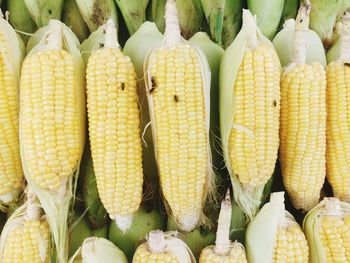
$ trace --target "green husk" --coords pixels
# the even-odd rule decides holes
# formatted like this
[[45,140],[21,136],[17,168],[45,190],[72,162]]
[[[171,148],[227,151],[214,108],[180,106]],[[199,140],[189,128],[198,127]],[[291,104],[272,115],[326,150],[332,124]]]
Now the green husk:
[[335,24],[337,14],[342,11],[343,4],[343,0],[302,0],[307,2],[311,2],[310,23],[310,28],[316,32],[319,36],[326,47],[330,46],[333,41],[333,28]]
[[121,12],[125,22],[127,28],[130,35],[133,35],[145,21],[146,19],[146,10],[148,3],[149,0],[115,0],[115,1]]
[[152,198],[155,202],[160,199],[159,180],[157,173],[157,167],[154,152],[154,147],[152,139],[152,133],[150,128],[147,128],[150,121],[148,104],[147,101],[144,79],[146,72],[143,71],[143,67],[146,56],[150,49],[162,41],[162,34],[158,31],[157,26],[153,23],[146,21],[140,27],[128,40],[125,44],[123,51],[125,55],[129,56],[135,68],[137,74],[138,94],[139,102],[140,106],[141,122],[140,128],[143,133],[142,135],[144,143],[142,145],[142,154],[144,177],[146,187],[145,188],[145,196]]
[[325,248],[322,244],[320,234],[321,221],[323,216],[331,215],[332,216],[343,217],[344,214],[350,215],[350,204],[342,201],[334,197],[324,198],[318,205],[308,212],[304,219],[302,227],[307,239],[309,246],[309,259],[310,263],[327,263],[327,260]]
[[[67,223],[68,211],[75,193],[77,178],[79,171],[80,160],[78,160],[76,166],[72,172],[65,185],[62,183],[62,188],[57,191],[50,191],[42,189],[32,179],[32,175],[27,166],[27,158],[26,150],[22,142],[22,129],[21,125],[22,121],[21,107],[20,112],[20,128],[19,126],[20,135],[21,155],[23,170],[29,186],[37,196],[47,216],[56,249],[55,251],[56,262],[67,262],[68,258],[68,238]],[[80,99],[76,106],[80,108],[78,117],[81,122],[79,126],[81,128],[80,133],[81,143],[78,147],[82,155],[85,142],[85,121],[84,76],[85,70],[83,61],[78,48],[79,41],[71,30],[58,20],[50,20],[49,25],[38,31],[29,42],[31,42],[31,47],[28,56],[34,53],[55,48],[62,48],[71,54],[75,65],[76,91]]]
[[182,36],[186,39],[188,39],[194,35],[195,33],[199,31],[204,17],[204,14],[201,2],[200,0],[176,0],[176,7],[178,11],[178,17]]
[[108,239],[111,241],[122,250],[130,261],[131,261],[136,248],[136,245],[139,239],[144,236],[150,231],[155,229],[159,229],[164,230],[166,225],[164,214],[162,214],[156,209],[142,205],[136,213],[134,219],[130,228],[125,232],[119,229],[116,224],[112,222],[109,227],[108,235]]
[[[23,43],[21,39],[16,33],[12,26],[2,17],[0,17],[0,31],[3,35],[5,43],[0,51],[6,68],[10,71],[14,80],[14,89],[16,89],[16,92],[19,92],[19,82],[21,67],[25,55]],[[6,213],[8,206],[14,205],[22,189],[14,189],[10,192],[5,194],[0,195],[0,210]],[[8,150],[11,150],[6,147],[0,150],[0,157],[4,152],[6,156]],[[5,120],[2,120],[2,124],[5,129],[7,124]],[[17,106],[19,107],[19,103]]]
[[76,252],[68,262],[71,263],[113,263],[128,263],[128,262],[123,252],[111,242],[104,238],[90,237],[85,239],[82,245]]
[[51,19],[60,19],[64,0],[24,0],[29,12],[31,15],[38,28],[39,28],[48,24]]
[[[282,66],[285,67],[291,64],[294,50],[295,23],[295,19],[290,19],[285,22],[282,30],[276,35],[272,42],[279,57],[281,62]],[[306,52],[306,63],[319,62],[325,67],[327,63],[323,46],[321,41],[319,37],[313,30],[308,30],[304,35],[307,43]]]
[[298,11],[299,5],[299,0],[285,0],[284,3],[283,9],[280,22],[279,24],[279,28],[281,28],[288,19],[294,19],[296,16]]
[[[284,0],[269,0],[265,1],[257,0],[248,0],[248,7],[252,14],[256,15],[257,23],[258,28],[261,30],[262,34],[266,36],[268,39],[272,40],[275,35],[276,35],[279,23],[281,19],[284,4]],[[291,1],[287,0],[285,1]]]
[[93,236],[91,229],[89,228],[89,224],[88,220],[83,216],[85,215],[75,215],[71,220],[73,221],[69,228],[69,257],[71,257],[81,245],[82,245],[84,240],[89,237]]
[[248,226],[246,234],[245,246],[246,248],[248,261],[254,263],[268,263],[272,262],[274,253],[275,239],[279,226],[287,224],[297,224],[295,220],[291,214],[285,210],[284,199],[284,192],[276,192],[271,194],[270,201],[264,205],[260,211]]
[[86,39],[89,35],[89,29],[83,19],[76,2],[75,0],[65,0],[64,3],[62,15],[62,21],[69,27],[70,27],[77,37],[78,37],[79,41],[82,41]]
[[176,231],[179,233],[179,237],[184,241],[191,250],[197,260],[203,248],[210,245],[214,244],[215,240],[215,231],[205,226],[200,226],[190,232],[185,232],[180,230],[180,229],[177,225],[172,215],[168,218],[167,225],[167,230],[170,231]]
[[118,15],[117,8],[113,0],[76,0],[76,3],[79,9],[83,19],[88,27],[91,33],[97,30],[98,28],[106,23],[108,19],[112,19],[116,27],[118,28]]
[[[21,32],[30,33],[31,33],[35,32],[36,28],[37,28],[24,2],[24,0],[10,0],[7,4],[7,8],[9,12],[9,21],[14,28],[15,29]],[[20,35],[22,39],[25,43],[28,41],[29,38],[30,37],[24,34],[20,34]]]
[[159,31],[163,33],[164,33],[165,27],[165,21],[164,17],[165,11],[165,6],[166,0],[150,0],[150,2],[147,9],[147,20],[153,22],[157,25]]
[[211,38],[217,43],[225,48],[227,48],[231,44],[233,40],[236,36],[240,29],[242,21],[242,16],[243,0],[202,0],[201,2],[205,13],[206,19],[209,25]]
[[210,67],[211,73],[211,77],[210,112],[210,141],[212,152],[213,168],[217,174],[222,173],[222,169],[219,168],[222,167],[223,159],[220,142],[220,134],[219,111],[219,73],[221,58],[224,52],[224,50],[218,45],[211,41],[209,37],[206,33],[202,32],[197,32],[189,41],[189,42],[201,49],[204,53],[208,61]]
[[225,163],[230,175],[233,189],[234,200],[241,209],[247,214],[248,218],[252,219],[259,208],[262,199],[265,186],[263,185],[251,190],[244,189],[236,175],[231,170],[230,159],[228,149],[228,141],[234,118],[235,107],[234,86],[239,67],[243,59],[245,50],[248,45],[251,38],[255,39],[256,37],[258,43],[263,43],[272,47],[272,43],[268,39],[262,35],[257,27],[253,17],[249,10],[243,9],[243,25],[241,30],[231,45],[226,50],[222,58],[220,68],[220,92],[219,90],[220,100],[219,106],[220,114],[220,123],[222,147]]
[[82,160],[80,167],[80,172],[79,176],[82,181],[82,195],[84,202],[85,209],[87,209],[87,217],[89,220],[90,225],[92,229],[98,229],[106,225],[108,221],[108,215],[100,199],[98,192],[96,181],[90,149],[89,145],[86,145]]

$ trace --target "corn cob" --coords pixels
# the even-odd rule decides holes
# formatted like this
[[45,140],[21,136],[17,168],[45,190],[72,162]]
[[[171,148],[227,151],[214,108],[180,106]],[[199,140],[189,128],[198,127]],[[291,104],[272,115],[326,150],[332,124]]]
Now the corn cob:
[[133,215],[139,207],[142,197],[143,172],[142,167],[142,153],[139,111],[138,107],[136,75],[135,70],[129,58],[120,51],[113,20],[109,19],[107,23],[106,30],[106,38],[103,48],[97,50],[90,56],[87,67],[87,103],[90,143],[98,190],[101,200],[110,216],[122,230],[126,230],[130,227]]
[[350,120],[350,66],[346,63],[350,63],[350,58],[349,54],[350,50],[349,42],[350,38],[350,12],[347,12],[347,16],[343,20],[341,28],[339,43],[340,47],[340,53],[338,59],[329,63],[327,67],[327,148],[326,152],[327,162],[327,178],[331,185],[335,196],[344,201],[350,202]]
[[282,77],[281,84],[281,119],[280,138],[281,142],[280,151],[280,156],[283,180],[286,189],[295,208],[308,211],[318,203],[320,197],[320,193],[325,177],[326,120],[326,104],[325,93],[326,89],[325,72],[322,65],[316,61],[309,64],[305,63],[306,51],[305,32],[307,32],[310,7],[304,5],[300,8],[296,22],[296,26],[294,47],[294,55],[292,64],[287,68]]
[[211,155],[209,142],[210,86],[209,66],[204,55],[200,50],[181,38],[174,0],[168,0],[166,7],[166,24],[164,44],[152,49],[145,64],[147,97],[149,104],[153,140],[163,196],[181,229],[187,231],[194,229],[203,216],[202,210],[210,184],[212,173]]
[[68,263],[107,263],[111,262],[118,263],[128,263],[128,262],[123,252],[111,242],[104,238],[90,237],[85,239],[82,245],[76,252],[69,260]]
[[44,30],[43,37],[27,56],[23,64],[20,85],[21,90],[20,99],[21,106],[20,111],[20,143],[21,157],[26,178],[30,187],[38,197],[48,218],[48,220],[55,243],[57,252],[57,262],[64,262],[68,261],[67,240],[67,218],[68,210],[73,194],[73,181],[78,171],[85,140],[85,101],[83,85],[83,77],[84,65],[77,47],[79,42],[73,33],[58,20],[51,20],[49,24]]
[[146,263],[150,262],[159,263],[167,262],[178,263],[194,263],[196,262],[191,252],[184,242],[180,239],[176,237],[174,233],[168,232],[163,233],[163,232],[159,230],[155,230],[150,232],[146,238],[147,241],[138,246],[133,258],[132,263]]
[[320,262],[350,262],[350,205],[336,198],[332,197],[330,198],[325,198],[314,208],[308,213],[304,219],[303,225],[303,229],[306,235],[310,249],[310,253],[309,262],[313,263]]
[[308,261],[308,245],[304,234],[301,228],[295,220],[292,215],[285,210],[284,201],[284,192],[271,193],[270,202],[264,205],[258,214],[248,226],[246,236],[246,245],[248,261],[252,263],[259,262],[259,263],[278,262],[294,262],[303,263]]
[[0,262],[7,263],[20,263],[25,262],[40,263],[49,262],[50,237],[49,226],[45,216],[42,214],[38,204],[34,203],[34,199],[32,195],[28,201],[14,212],[8,220],[3,230],[0,241]]
[[218,227],[217,231],[216,236],[215,246],[209,246],[203,249],[200,255],[199,259],[199,263],[218,263],[222,262],[239,263],[246,263],[247,261],[245,253],[244,248],[240,243],[236,242],[231,242],[229,239],[232,208],[230,198],[229,191],[221,204],[221,208],[218,221]]
[[279,83],[281,67],[276,53],[271,43],[260,32],[251,13],[243,9],[243,25],[241,30],[234,41],[224,53],[220,68],[220,124],[223,153],[226,166],[229,172],[234,190],[234,199],[250,218],[257,212],[262,196],[264,186],[273,174],[278,151],[279,141],[278,133],[279,129],[280,87]]
[[0,22],[0,68],[1,72],[0,87],[0,102],[1,108],[0,113],[0,131],[1,135],[0,140],[0,186],[0,209],[4,211],[9,204],[16,200],[21,188],[23,180],[23,174],[21,164],[18,131],[19,104],[18,89],[21,64],[23,59],[23,44],[14,30],[6,20],[1,17]]

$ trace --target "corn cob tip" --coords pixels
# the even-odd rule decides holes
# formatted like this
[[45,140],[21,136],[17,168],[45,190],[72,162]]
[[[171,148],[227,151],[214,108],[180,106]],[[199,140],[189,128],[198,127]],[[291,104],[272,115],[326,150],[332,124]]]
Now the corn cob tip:
[[188,214],[183,214],[176,219],[178,220],[176,220],[181,230],[186,231],[184,232],[189,232],[195,229],[197,226],[200,220],[200,213],[197,211],[192,211],[192,213]]
[[124,233],[129,229],[130,229],[133,219],[133,216],[131,215],[116,215],[114,218],[116,224],[120,230]]
[[165,19],[166,25],[164,34],[165,36],[165,40],[166,44],[170,45],[174,45],[182,41],[177,10],[175,0],[167,0],[165,10]]
[[114,23],[113,19],[108,19],[106,25],[106,34],[104,46],[107,48],[119,48],[119,46],[117,36],[117,30]]

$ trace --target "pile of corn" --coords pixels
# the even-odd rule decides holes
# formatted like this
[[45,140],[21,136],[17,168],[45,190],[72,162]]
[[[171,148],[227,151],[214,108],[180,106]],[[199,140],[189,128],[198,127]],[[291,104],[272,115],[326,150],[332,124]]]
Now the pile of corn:
[[350,262],[350,0],[344,0],[17,0],[2,0],[0,6],[0,159],[0,263],[59,263],[166,262],[189,263],[251,263],[323,263]]

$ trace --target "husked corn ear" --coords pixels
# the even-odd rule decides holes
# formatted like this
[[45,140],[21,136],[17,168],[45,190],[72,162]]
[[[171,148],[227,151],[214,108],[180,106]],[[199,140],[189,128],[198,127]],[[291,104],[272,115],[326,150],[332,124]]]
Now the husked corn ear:
[[82,99],[76,91],[75,72],[73,59],[70,53],[64,50],[44,50],[28,55],[23,64],[21,80],[21,127],[22,143],[26,162],[26,166],[32,179],[40,188],[54,191],[58,191],[61,186],[65,186],[68,179],[76,169],[79,163],[81,156],[81,147],[83,139],[81,135],[81,123],[79,111],[80,110],[77,106],[78,101]]
[[169,262],[174,263],[181,263],[178,258],[174,255],[168,252],[154,253],[151,252],[148,248],[146,242],[138,247],[134,255],[132,263],[146,263],[150,262],[159,263]]
[[302,209],[307,211],[314,207],[318,202],[320,197],[320,191],[324,182],[325,174],[326,121],[326,102],[325,93],[326,89],[325,72],[321,64],[317,63],[309,64],[297,64],[293,67],[285,72],[281,81],[281,117],[280,138],[281,142],[280,151],[280,157],[284,184],[294,206],[298,209]]
[[0,150],[0,199],[3,203],[7,204],[16,198],[17,194],[20,190],[23,180],[23,175],[20,157],[19,140],[18,132],[19,130],[18,124],[19,112],[18,81],[9,62],[9,55],[4,33],[0,32],[0,94],[0,144],[1,145]]
[[325,198],[305,216],[303,224],[303,229],[306,235],[309,244],[310,254],[309,262],[327,262],[331,263],[336,262],[350,262],[350,207],[349,203],[343,202],[333,196],[329,198]]
[[49,262],[50,238],[50,232],[48,223],[45,216],[41,216],[41,209],[34,202],[34,197],[31,192],[28,196],[28,201],[14,211],[7,221],[3,229],[0,240],[0,262],[7,263],[20,263],[24,262],[43,263]]
[[12,230],[8,233],[8,235],[4,251],[3,261],[1,262],[8,263],[14,263],[31,262],[36,263],[49,262],[48,250],[49,234],[49,227],[47,221],[37,220],[25,220],[23,224]]
[[325,251],[327,262],[350,262],[350,214],[348,214],[343,217],[328,215],[323,217],[321,223],[320,231],[320,235],[321,241]]
[[280,64],[275,51],[264,43],[262,43],[252,50],[246,49],[243,59],[238,71],[236,81],[234,86],[235,108],[234,119],[229,138],[228,146],[231,168],[232,172],[236,175],[245,189],[251,190],[266,183],[273,173],[277,156],[279,144],[279,136],[278,134],[280,106]]
[[335,196],[345,201],[350,201],[350,119],[350,67],[339,61],[333,61],[327,67],[327,149],[326,153],[327,161],[327,177],[332,187]]
[[212,248],[208,247],[202,250],[201,255],[200,253],[199,263],[223,263],[221,262],[230,263],[246,263],[247,261],[244,249],[242,245],[236,242],[235,242],[231,245],[229,253],[226,255],[222,255],[216,254]]
[[175,217],[182,224],[188,224],[195,225],[202,211],[208,172],[208,135],[206,127],[206,115],[204,102],[202,70],[197,52],[192,46],[185,44],[180,44],[169,48],[163,47],[153,53],[150,59],[149,73],[151,77],[153,91],[151,95],[154,109],[156,155],[163,194]]
[[278,263],[286,262],[291,263],[301,263],[308,262],[308,245],[305,236],[300,227],[297,223],[293,222],[289,222],[286,226],[278,228],[275,240],[274,249],[273,262]]
[[123,55],[121,51],[117,48],[102,48],[93,53],[90,57],[87,68],[87,103],[88,113],[90,142],[94,167],[99,194],[102,202],[112,219],[115,219],[121,216],[132,216],[137,210],[140,204],[142,197],[143,169],[142,168],[142,152],[140,128],[140,121],[137,97],[137,91],[136,74],[129,57]]

